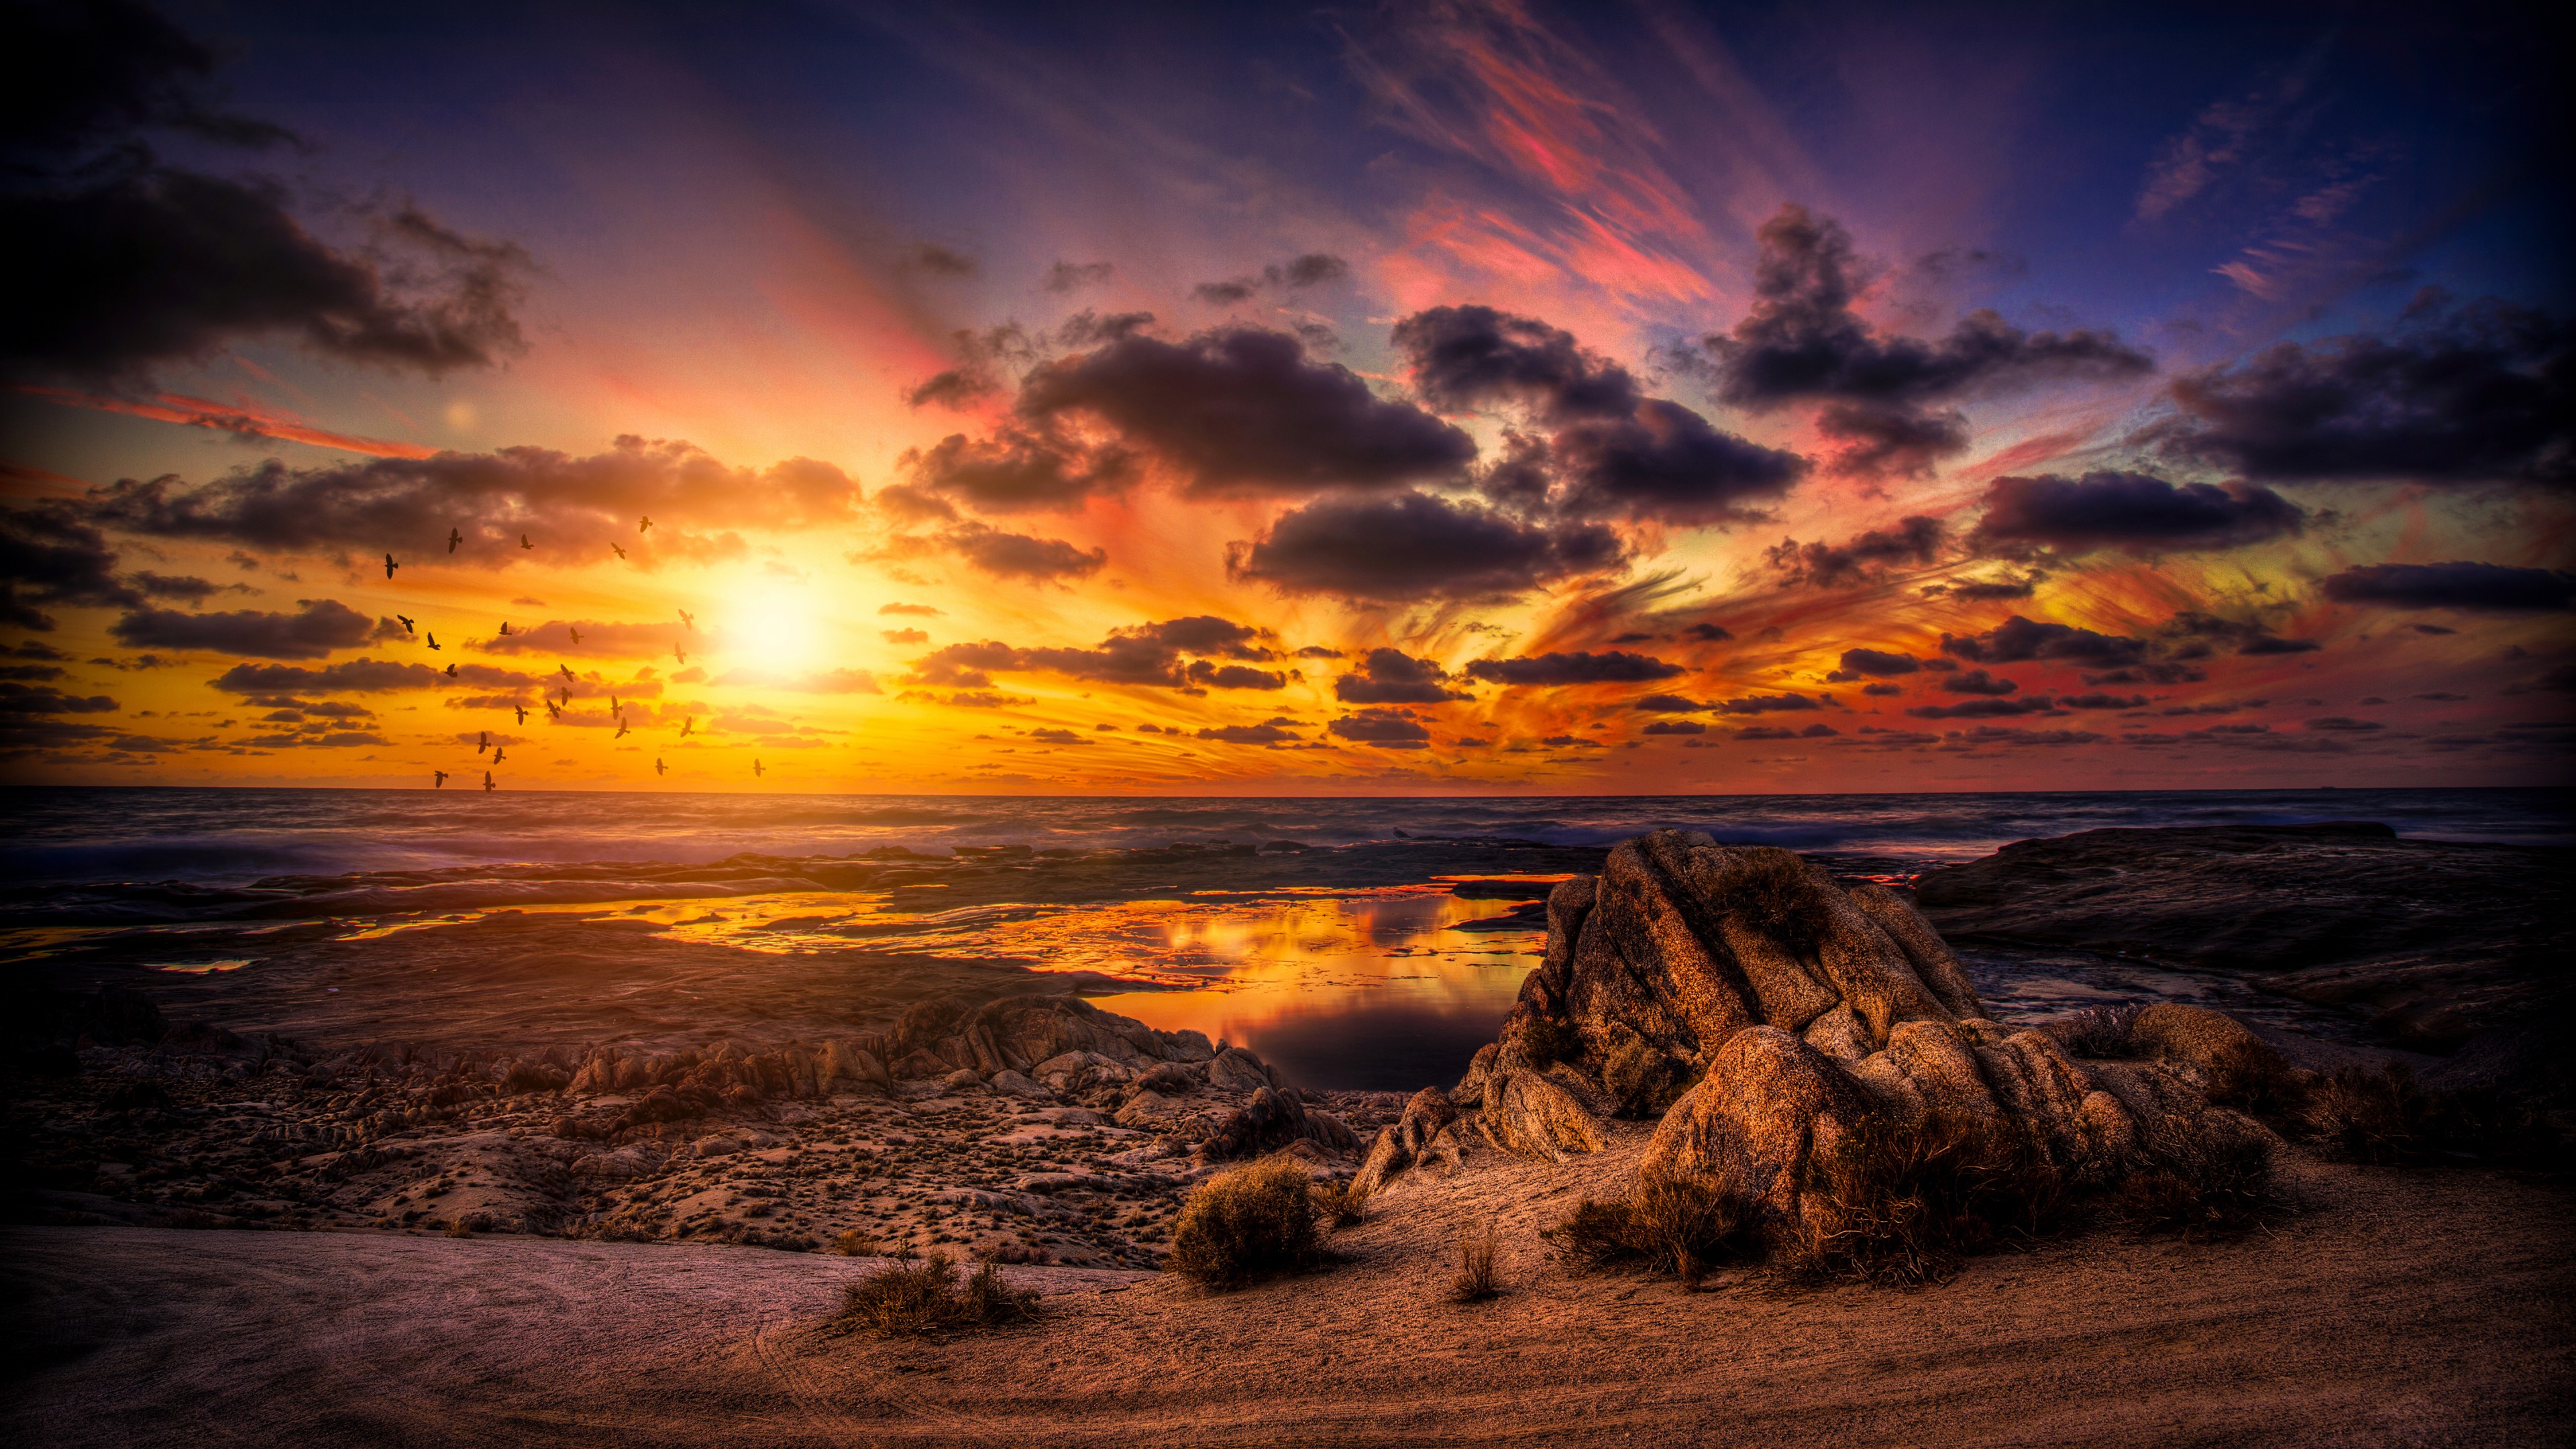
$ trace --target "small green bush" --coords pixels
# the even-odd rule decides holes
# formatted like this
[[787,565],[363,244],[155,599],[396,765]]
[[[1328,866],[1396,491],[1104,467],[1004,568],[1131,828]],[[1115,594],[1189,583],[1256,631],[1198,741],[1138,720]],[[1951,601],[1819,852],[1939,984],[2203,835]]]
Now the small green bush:
[[1318,1214],[1306,1169],[1294,1161],[1273,1157],[1215,1176],[1191,1193],[1176,1219],[1170,1263],[1172,1270],[1206,1287],[1227,1290],[1311,1265],[1319,1255]]
[[1628,1197],[1605,1202],[1584,1198],[1566,1220],[1541,1234],[1579,1265],[1594,1268],[1633,1265],[1676,1276],[1693,1287],[1715,1266],[1756,1257],[1759,1249],[1747,1205],[1723,1184],[1696,1176],[1669,1176],[1643,1175]]
[[945,1253],[935,1252],[916,1262],[907,1252],[889,1266],[847,1285],[840,1319],[849,1326],[884,1337],[925,1337],[1014,1323],[1034,1317],[1038,1294],[1009,1288],[992,1262],[984,1263],[960,1286],[955,1261]]

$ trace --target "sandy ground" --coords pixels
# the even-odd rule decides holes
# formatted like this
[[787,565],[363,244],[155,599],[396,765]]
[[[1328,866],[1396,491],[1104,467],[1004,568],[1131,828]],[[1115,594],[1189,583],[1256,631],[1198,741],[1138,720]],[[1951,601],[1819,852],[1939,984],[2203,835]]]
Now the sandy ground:
[[[1155,1275],[1030,1268],[1009,1273],[1049,1294],[1038,1324],[945,1343],[889,1343],[826,1331],[839,1286],[869,1262],[737,1248],[399,1236],[19,1227],[0,1232],[16,1365],[0,1437],[28,1444],[1128,1445],[1133,1444],[2531,1444],[2568,1442],[2576,1415],[2576,1189],[2472,1170],[2351,1169],[2284,1155],[2284,1185],[2301,1207],[2270,1231],[2235,1243],[2136,1242],[2104,1231],[1974,1261],[1954,1282],[1917,1292],[1784,1289],[1753,1276],[1690,1295],[1665,1280],[1568,1272],[1534,1233],[1622,1171],[1635,1145],[1559,1169],[1488,1158],[1450,1179],[1400,1182],[1334,1243],[1344,1260],[1326,1271],[1219,1298]],[[1446,1260],[1460,1228],[1499,1222],[1507,1292],[1480,1305],[1445,1302]]]

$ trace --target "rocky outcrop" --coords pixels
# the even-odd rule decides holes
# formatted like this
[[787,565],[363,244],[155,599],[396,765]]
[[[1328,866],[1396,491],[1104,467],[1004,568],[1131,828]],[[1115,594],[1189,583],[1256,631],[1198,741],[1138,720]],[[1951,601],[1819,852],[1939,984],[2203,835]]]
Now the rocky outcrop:
[[1938,933],[1902,896],[1875,885],[1844,886],[1787,851],[1764,847],[1728,848],[1697,832],[1659,831],[1615,846],[1600,877],[1566,880],[1548,899],[1548,945],[1495,1043],[1479,1050],[1462,1082],[1439,1103],[1418,1098],[1374,1146],[1360,1179],[1374,1188],[1428,1157],[1431,1143],[1469,1127],[1497,1150],[1543,1159],[1600,1149],[1612,1115],[1658,1122],[1642,1159],[1645,1171],[1715,1176],[1774,1216],[1795,1217],[1809,1162],[1862,1124],[1957,1119],[2010,1135],[2074,1185],[2110,1183],[2129,1170],[2145,1135],[2174,1119],[2196,1122],[2214,1112],[2194,1083],[2215,1074],[2201,1060],[2240,1062],[2266,1047],[2230,1019],[2195,1007],[2158,1008],[2141,1039],[2175,1062],[2079,1063],[2051,1035],[1989,1021],[1964,970]]

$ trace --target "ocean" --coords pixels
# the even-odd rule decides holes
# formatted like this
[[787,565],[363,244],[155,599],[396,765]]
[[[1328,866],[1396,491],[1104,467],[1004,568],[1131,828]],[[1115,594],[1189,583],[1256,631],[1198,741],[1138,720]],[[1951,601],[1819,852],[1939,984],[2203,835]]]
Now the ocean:
[[[2103,827],[2380,820],[2409,838],[2532,845],[2576,845],[2576,790],[2353,790],[1506,798],[1114,798],[62,787],[0,791],[9,826],[0,854],[0,956],[24,960],[69,952],[177,973],[251,971],[282,940],[350,939],[459,924],[510,910],[652,922],[661,933],[779,956],[848,951],[1002,960],[1111,977],[1099,1004],[1160,1026],[1249,1044],[1311,1086],[1405,1089],[1445,1077],[1495,1029],[1542,944],[1528,901],[1623,837],[1663,826],[1703,829],[1726,843],[1783,845],[1849,874],[1894,881],[2019,840]],[[1962,952],[1996,1017],[2023,1021],[2083,1005],[2155,998],[2202,999],[2278,1025],[2351,1036],[2358,1026],[2326,1009],[2255,995],[2240,981],[2082,953]]]

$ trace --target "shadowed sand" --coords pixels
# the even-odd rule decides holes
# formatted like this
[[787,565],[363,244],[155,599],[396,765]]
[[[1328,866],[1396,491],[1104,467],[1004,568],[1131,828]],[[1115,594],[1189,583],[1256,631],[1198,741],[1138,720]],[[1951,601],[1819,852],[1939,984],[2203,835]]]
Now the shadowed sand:
[[[2453,1444],[2558,1442],[2576,1403],[2576,1193],[2487,1172],[2356,1169],[2285,1155],[2283,1177],[2303,1211],[2238,1244],[2139,1243],[2102,1232],[1972,1262],[1956,1281],[1921,1291],[1782,1291],[1751,1277],[1688,1296],[1666,1280],[1569,1273],[1534,1233],[1628,1167],[1641,1139],[1634,1133],[1598,1158],[1555,1167],[1498,1160],[1392,1186],[1367,1222],[1332,1239],[1344,1261],[1324,1272],[1217,1299],[1158,1275],[1015,1267],[1009,1276],[1049,1294],[1036,1325],[937,1345],[831,1335],[823,1321],[864,1261],[723,1247],[107,1228],[11,1228],[0,1237],[19,1334],[5,1438],[47,1444],[1234,1444],[2063,1442]],[[1457,1232],[1492,1217],[1502,1223],[1504,1296],[1461,1308],[1439,1296]]]

